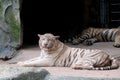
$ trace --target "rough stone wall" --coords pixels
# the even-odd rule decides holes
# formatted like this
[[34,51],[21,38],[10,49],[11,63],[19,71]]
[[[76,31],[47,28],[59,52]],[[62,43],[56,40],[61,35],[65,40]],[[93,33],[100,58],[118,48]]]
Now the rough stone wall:
[[16,52],[16,47],[17,49],[20,45],[20,30],[21,32],[20,23],[20,19],[19,12],[20,14],[19,9],[19,0],[0,0],[0,59],[8,59],[13,57]]

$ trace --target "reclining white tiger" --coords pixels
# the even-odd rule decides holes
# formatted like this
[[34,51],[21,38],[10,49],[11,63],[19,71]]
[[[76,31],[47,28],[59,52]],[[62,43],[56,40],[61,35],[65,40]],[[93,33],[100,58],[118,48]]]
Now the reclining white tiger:
[[17,65],[21,66],[36,67],[54,67],[52,66],[61,67],[70,67],[74,69],[79,69],[96,70],[104,70],[117,69],[119,66],[115,59],[110,58],[110,57],[105,51],[99,50],[95,50],[85,49],[70,47],[66,45],[59,40],[59,36],[54,36],[54,35],[50,33],[47,33],[42,35],[38,34],[39,38],[39,45],[41,52],[40,56],[36,58],[31,59],[26,61],[21,62],[17,62]]

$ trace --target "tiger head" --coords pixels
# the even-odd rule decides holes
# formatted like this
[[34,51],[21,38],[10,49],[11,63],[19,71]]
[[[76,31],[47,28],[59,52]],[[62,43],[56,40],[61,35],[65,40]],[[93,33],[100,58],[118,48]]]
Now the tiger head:
[[42,34],[38,34],[39,40],[39,45],[40,49],[45,50],[50,50],[54,49],[57,45],[57,42],[59,38],[59,36],[54,36],[54,35],[50,33],[48,33],[41,35]]

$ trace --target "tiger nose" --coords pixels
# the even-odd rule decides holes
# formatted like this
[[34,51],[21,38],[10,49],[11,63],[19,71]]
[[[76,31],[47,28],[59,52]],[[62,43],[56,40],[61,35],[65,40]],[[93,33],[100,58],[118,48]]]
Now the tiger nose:
[[49,43],[44,43],[45,46],[49,45],[47,44]]

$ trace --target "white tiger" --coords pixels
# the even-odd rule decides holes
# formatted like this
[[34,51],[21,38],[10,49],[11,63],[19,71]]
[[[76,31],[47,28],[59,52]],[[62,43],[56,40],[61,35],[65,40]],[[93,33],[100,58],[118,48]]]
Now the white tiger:
[[17,65],[21,66],[38,67],[54,67],[52,66],[61,67],[70,67],[74,69],[80,69],[97,70],[102,70],[117,69],[119,66],[115,59],[110,58],[110,57],[105,51],[99,50],[95,50],[85,49],[70,47],[66,45],[59,40],[59,36],[54,36],[54,35],[50,33],[47,33],[42,35],[38,34],[39,38],[39,43],[40,51],[41,53],[39,57],[35,58],[25,61],[21,62],[17,62]]

